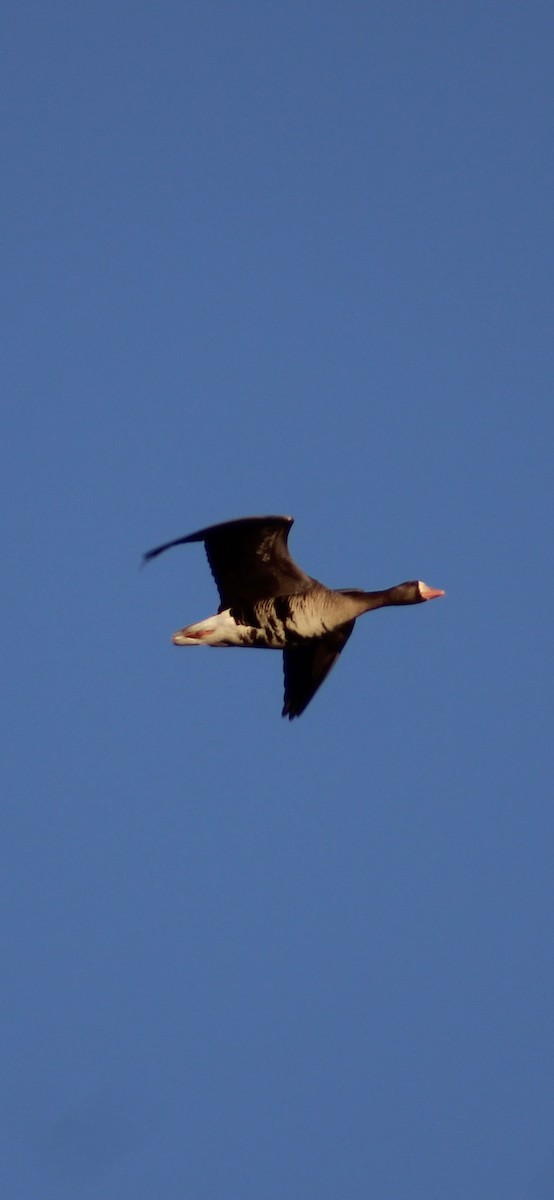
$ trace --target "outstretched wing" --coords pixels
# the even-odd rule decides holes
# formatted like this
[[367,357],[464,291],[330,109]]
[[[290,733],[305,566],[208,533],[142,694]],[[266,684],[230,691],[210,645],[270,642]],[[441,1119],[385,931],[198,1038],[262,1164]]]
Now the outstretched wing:
[[285,650],[283,656],[285,692],[282,715],[290,720],[301,715],[333,666],[352,632],[355,620],[346,623],[332,633],[320,638],[307,640],[303,645]]
[[222,609],[244,601],[254,601],[275,596],[302,592],[313,585],[313,580],[295,564],[288,551],[287,540],[293,518],[287,516],[246,517],[216,525],[166,543],[145,554],[145,562],[174,546],[203,540],[211,569],[219,592]]

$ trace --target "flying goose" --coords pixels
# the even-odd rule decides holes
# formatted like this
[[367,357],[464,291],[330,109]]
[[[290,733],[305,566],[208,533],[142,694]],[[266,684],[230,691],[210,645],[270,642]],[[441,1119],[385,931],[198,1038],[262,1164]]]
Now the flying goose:
[[386,606],[413,604],[445,595],[442,590],[432,588],[421,581],[406,582],[382,591],[370,592],[353,589],[329,589],[299,568],[290,555],[286,542],[294,519],[288,516],[245,517],[213,526],[163,544],[145,554],[145,562],[177,545],[203,541],[221,602],[217,614],[177,631],[171,639],[178,646],[250,647],[283,650],[284,666],[284,704],[282,715],[292,720],[303,712],[330,670],[351,634],[357,617],[368,611]]

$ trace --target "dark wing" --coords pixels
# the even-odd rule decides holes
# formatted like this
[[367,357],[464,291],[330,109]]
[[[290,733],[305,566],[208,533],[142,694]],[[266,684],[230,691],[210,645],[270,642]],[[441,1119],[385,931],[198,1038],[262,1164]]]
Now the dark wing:
[[161,545],[144,556],[145,562],[175,545],[204,541],[208,559],[219,593],[222,607],[226,608],[244,601],[253,601],[274,596],[302,592],[313,585],[313,580],[295,564],[288,551],[287,540],[293,518],[286,516],[269,516],[244,518],[210,527]]
[[301,715],[328,674],[351,634],[355,623],[352,619],[333,632],[321,638],[307,640],[304,645],[285,650],[283,656],[285,686],[283,716],[288,716],[290,720]]

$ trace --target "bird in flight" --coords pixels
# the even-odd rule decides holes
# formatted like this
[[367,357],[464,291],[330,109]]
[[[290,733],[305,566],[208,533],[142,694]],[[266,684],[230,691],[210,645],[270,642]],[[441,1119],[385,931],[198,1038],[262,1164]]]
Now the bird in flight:
[[381,607],[414,604],[440,597],[446,594],[419,581],[406,582],[381,591],[365,591],[353,589],[330,589],[305,573],[292,559],[286,542],[294,519],[286,515],[243,518],[212,526],[163,544],[143,555],[146,562],[174,546],[196,542],[204,542],[209,564],[221,599],[217,614],[179,630],[171,637],[174,644],[180,646],[246,647],[282,650],[284,663],[284,704],[282,715],[290,720],[301,715],[333,666],[352,632],[356,619],[364,613]]

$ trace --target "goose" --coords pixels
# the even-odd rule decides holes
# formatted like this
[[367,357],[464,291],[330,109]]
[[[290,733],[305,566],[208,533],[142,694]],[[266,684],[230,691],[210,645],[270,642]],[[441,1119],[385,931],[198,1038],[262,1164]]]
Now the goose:
[[178,545],[203,542],[220,598],[220,605],[217,614],[178,630],[171,638],[176,646],[246,647],[282,650],[284,661],[284,704],[282,715],[291,720],[301,715],[328,674],[352,633],[356,619],[366,612],[387,606],[415,604],[443,596],[445,591],[430,587],[420,580],[405,582],[381,591],[365,591],[354,589],[330,589],[305,573],[292,559],[287,544],[293,518],[289,516],[254,516],[224,522],[162,544],[143,555],[145,562]]

